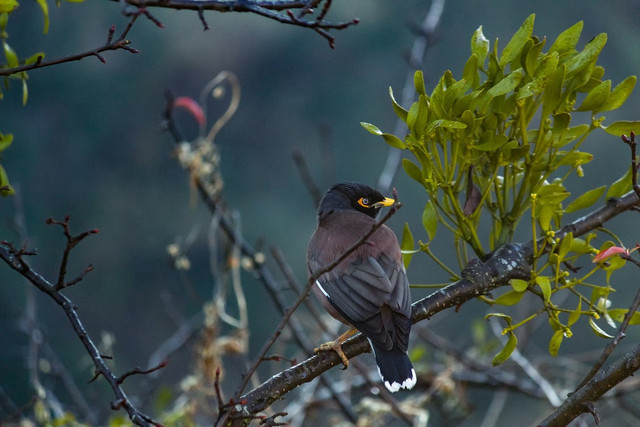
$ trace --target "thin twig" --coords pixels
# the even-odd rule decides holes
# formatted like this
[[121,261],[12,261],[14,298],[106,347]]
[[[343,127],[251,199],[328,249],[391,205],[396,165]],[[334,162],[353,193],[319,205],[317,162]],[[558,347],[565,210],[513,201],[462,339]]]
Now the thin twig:
[[97,57],[101,62],[106,63],[106,59],[100,54],[107,51],[126,50],[132,53],[138,53],[138,50],[128,46],[131,42],[125,38],[137,18],[137,15],[133,15],[130,21],[126,28],[118,39],[114,41],[112,40],[115,27],[111,27],[108,34],[107,41],[104,45],[94,49],[77,54],[47,61],[43,61],[41,56],[35,63],[12,68],[0,69],[0,76],[8,76],[19,73],[33,70],[69,62],[80,60],[92,56]]
[[[25,252],[21,249],[17,249],[7,242],[1,242],[0,247],[0,259],[24,277],[42,292],[49,296],[57,304],[63,309],[76,334],[89,354],[95,366],[95,378],[103,376],[110,386],[117,400],[112,404],[112,408],[117,409],[123,408],[128,414],[131,421],[136,425],[145,426],[149,424],[158,425],[153,419],[142,412],[131,402],[118,382],[117,377],[114,375],[96,346],[77,313],[77,307],[71,300],[61,293],[57,285],[49,281],[33,269],[24,259]],[[51,223],[65,223],[58,221],[52,221]],[[90,232],[83,233],[92,234]]]
[[[575,388],[574,393],[584,386],[586,384],[596,375],[618,344],[626,335],[626,331],[634,314],[635,314],[640,304],[640,288],[636,294],[615,336],[607,345],[598,359],[594,364],[589,372],[581,382]],[[634,259],[627,255],[621,255],[623,259],[631,260],[637,264],[637,260]]]

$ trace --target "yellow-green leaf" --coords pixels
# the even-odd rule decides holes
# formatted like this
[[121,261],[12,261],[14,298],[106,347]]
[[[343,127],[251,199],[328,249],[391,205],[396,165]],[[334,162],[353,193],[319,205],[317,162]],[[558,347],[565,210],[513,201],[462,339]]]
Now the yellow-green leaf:
[[0,13],[9,13],[11,12],[19,6],[19,3],[15,0],[0,0]]
[[554,357],[556,357],[558,353],[561,344],[564,337],[564,332],[561,330],[557,330],[553,335],[549,343],[548,348],[549,353]]
[[503,67],[508,64],[520,55],[525,44],[532,34],[535,18],[535,14],[530,14],[505,47],[502,52],[499,62],[500,67]]
[[42,10],[44,17],[44,27],[43,32],[45,35],[48,31],[49,27],[49,14],[47,0],[36,0]]
[[611,88],[611,80],[607,80],[602,82],[595,87],[588,93],[583,102],[577,109],[577,111],[592,111],[596,112],[600,111],[602,106],[608,101],[609,95]]
[[575,310],[572,311],[569,315],[567,325],[569,327],[573,325],[579,318],[581,314],[581,307],[582,301],[581,303],[581,298],[578,298],[578,304]]
[[8,177],[2,165],[0,165],[0,187],[4,187],[4,189],[0,190],[0,194],[3,196],[13,195],[14,194],[14,190],[11,186],[9,182]]
[[620,197],[630,191],[632,187],[632,172],[631,167],[628,167],[625,174],[611,185],[608,190],[606,196],[607,199],[614,197]]
[[481,68],[482,64],[483,65],[489,50],[490,46],[490,42],[484,35],[482,30],[482,26],[479,26],[477,30],[474,33],[471,40],[471,52],[477,56],[477,62]]
[[0,152],[1,152],[10,146],[13,140],[13,134],[9,134],[3,135],[5,134],[0,133]]
[[587,191],[583,194],[570,203],[565,210],[566,213],[569,213],[573,212],[590,207],[598,201],[606,189],[606,185]]
[[407,158],[402,158],[402,164],[403,168],[408,176],[412,178],[422,185],[424,182],[422,174],[422,170],[415,164]]
[[3,43],[3,47],[5,55],[7,62],[7,66],[10,68],[14,68],[19,66],[19,62],[18,57],[16,53],[10,45],[4,39]]
[[603,126],[603,129],[608,133],[616,136],[620,136],[624,134],[629,135],[631,131],[636,134],[640,134],[640,121],[617,121],[608,126]]
[[549,302],[551,295],[551,287],[549,278],[546,276],[537,276],[535,279],[536,284],[539,286],[542,292],[545,302]]
[[415,252],[413,251],[414,247],[414,240],[408,224],[405,221],[402,238],[401,247],[403,253],[402,257],[405,268],[408,268],[411,261],[412,257]]
[[397,116],[406,123],[407,119],[408,111],[399,105],[395,99],[392,87],[389,87],[389,92],[392,103],[393,108]]
[[583,21],[580,21],[561,33],[556,39],[550,49],[550,51],[556,51],[561,54],[573,50],[579,40],[583,26]]
[[426,95],[426,90],[425,88],[424,79],[422,71],[418,70],[417,70],[414,75],[414,84],[416,91],[419,95]]
[[510,306],[517,304],[522,299],[526,292],[510,290],[496,298],[494,301],[495,304]]
[[633,90],[635,86],[637,80],[636,76],[630,76],[623,81],[614,88],[611,92],[606,103],[599,108],[601,112],[614,110],[622,106],[629,96]]
[[516,88],[526,74],[522,68],[519,68],[506,76],[498,83],[490,89],[487,93],[489,96],[494,97],[500,96],[512,91]]
[[523,292],[528,289],[529,283],[529,282],[525,280],[519,279],[510,279],[509,282],[514,291],[519,292]]
[[422,216],[422,220],[423,226],[428,235],[430,241],[434,238],[437,228],[438,222],[438,218],[436,210],[433,203],[430,199],[426,204]]

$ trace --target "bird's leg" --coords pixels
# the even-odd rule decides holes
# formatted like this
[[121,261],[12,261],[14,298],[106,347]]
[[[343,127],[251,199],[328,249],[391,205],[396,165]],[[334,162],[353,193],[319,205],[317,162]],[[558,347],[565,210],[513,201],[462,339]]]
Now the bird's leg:
[[344,367],[343,369],[347,368],[349,364],[349,360],[344,353],[341,347],[344,342],[359,331],[355,327],[350,327],[346,332],[339,336],[336,340],[325,343],[314,349],[314,353],[317,353],[321,351],[335,351],[340,358]]

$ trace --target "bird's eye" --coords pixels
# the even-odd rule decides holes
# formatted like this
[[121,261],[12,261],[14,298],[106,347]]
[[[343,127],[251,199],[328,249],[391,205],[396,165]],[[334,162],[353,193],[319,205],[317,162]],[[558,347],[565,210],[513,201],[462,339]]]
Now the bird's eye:
[[358,204],[359,204],[364,207],[369,208],[370,203],[368,199],[363,197],[358,200]]

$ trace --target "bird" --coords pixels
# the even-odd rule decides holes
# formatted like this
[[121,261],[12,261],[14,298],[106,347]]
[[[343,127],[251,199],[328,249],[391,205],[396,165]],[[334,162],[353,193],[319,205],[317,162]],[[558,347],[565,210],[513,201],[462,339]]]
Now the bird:
[[[361,245],[332,269],[317,277],[312,287],[313,292],[330,316],[352,327],[334,341],[318,346],[316,353],[327,350],[335,351],[340,357],[346,370],[348,360],[341,347],[343,342],[358,331],[367,338],[373,350],[379,374],[386,388],[391,392],[412,388],[416,383],[416,374],[407,353],[411,324],[411,298],[408,279],[402,260],[401,251],[397,238],[389,227],[382,225]],[[396,201],[383,195],[369,186],[353,182],[342,182],[331,187],[320,201],[317,216],[317,227],[310,240],[307,252],[307,269],[310,278],[332,263],[373,228],[377,222],[376,217],[382,207],[392,206]]]

